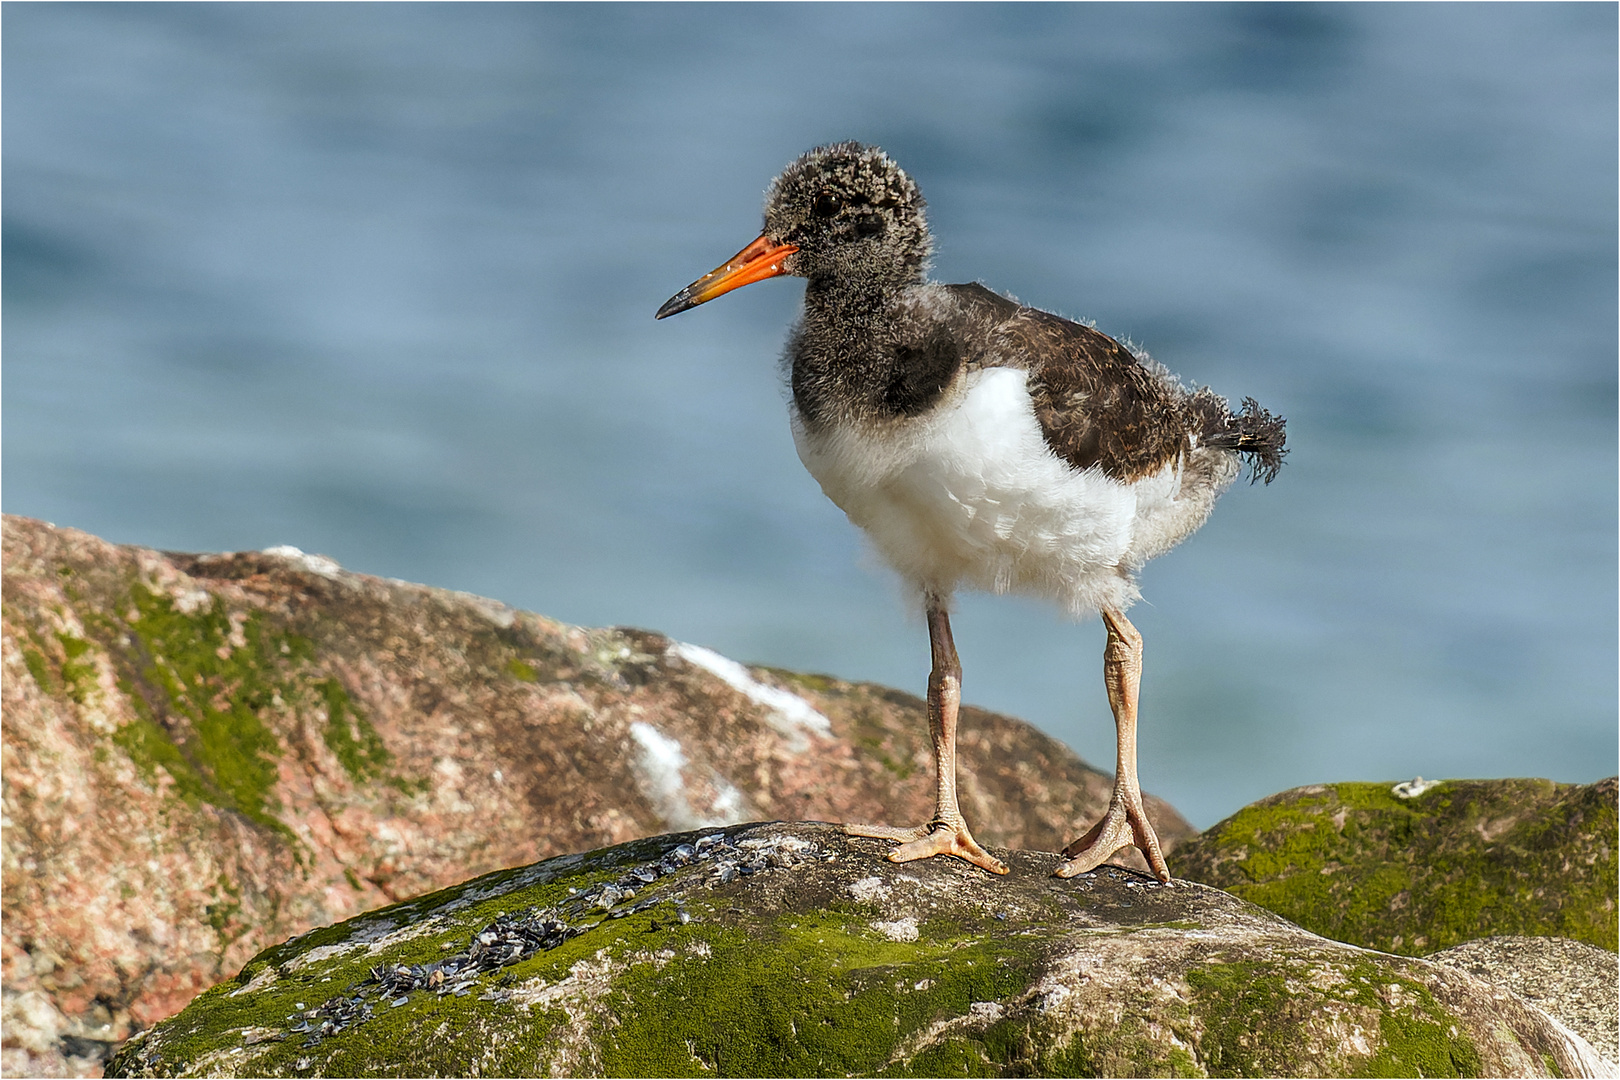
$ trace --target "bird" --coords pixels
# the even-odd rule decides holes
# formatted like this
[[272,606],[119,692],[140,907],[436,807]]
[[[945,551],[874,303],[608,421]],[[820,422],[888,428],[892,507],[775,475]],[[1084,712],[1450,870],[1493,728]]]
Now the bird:
[[1054,602],[1076,619],[1099,613],[1106,630],[1103,679],[1116,727],[1116,769],[1107,812],[1064,851],[1055,876],[1085,874],[1133,843],[1161,883],[1173,880],[1144,808],[1136,765],[1136,732],[1143,645],[1125,610],[1139,597],[1138,570],[1198,529],[1247,462],[1253,480],[1273,481],[1287,451],[1285,422],[1247,397],[1236,411],[1210,388],[1191,389],[1144,352],[1086,325],[1022,304],[979,283],[945,284],[928,280],[933,245],[918,184],[879,147],[848,141],[816,147],[793,162],[767,187],[761,235],[726,262],[671,297],[654,316],[662,320],[751,283],[782,275],[806,278],[802,312],[790,332],[783,360],[791,392],[790,423],[798,456],[821,488],[906,582],[924,610],[932,651],[926,710],[935,757],[936,801],[933,817],[916,827],[850,823],[846,833],[898,842],[887,856],[897,863],[949,854],[997,875],[1009,866],[976,842],[960,810],[956,790],[956,753],[962,670],[949,623],[953,596],[963,588],[1030,595]]

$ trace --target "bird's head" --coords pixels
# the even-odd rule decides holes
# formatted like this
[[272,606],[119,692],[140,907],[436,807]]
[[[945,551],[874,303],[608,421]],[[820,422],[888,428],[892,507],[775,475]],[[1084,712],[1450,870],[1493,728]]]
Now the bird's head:
[[901,287],[923,281],[932,244],[924,216],[925,201],[912,179],[880,149],[850,141],[813,149],[786,168],[767,189],[762,235],[726,263],[688,286],[658,309],[657,319],[676,314],[748,283],[783,274],[805,277],[816,283],[868,291]]

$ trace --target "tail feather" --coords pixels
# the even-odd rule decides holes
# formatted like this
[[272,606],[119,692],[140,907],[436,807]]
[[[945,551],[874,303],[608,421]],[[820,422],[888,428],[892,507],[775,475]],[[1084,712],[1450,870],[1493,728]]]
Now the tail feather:
[[1201,421],[1200,445],[1235,451],[1244,456],[1251,470],[1251,482],[1262,481],[1268,484],[1276,477],[1287,453],[1285,419],[1271,414],[1250,397],[1244,398],[1240,412],[1233,414],[1225,402],[1206,389],[1195,395],[1195,407]]

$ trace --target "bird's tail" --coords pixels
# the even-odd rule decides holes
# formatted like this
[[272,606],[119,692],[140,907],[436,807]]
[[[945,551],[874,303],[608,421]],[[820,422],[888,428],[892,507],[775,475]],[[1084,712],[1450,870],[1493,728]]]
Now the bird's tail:
[[1262,481],[1268,484],[1275,478],[1287,453],[1285,419],[1271,414],[1250,397],[1243,398],[1241,410],[1234,415],[1226,402],[1206,388],[1194,395],[1192,406],[1198,414],[1199,445],[1234,451],[1245,457],[1251,472],[1251,482]]

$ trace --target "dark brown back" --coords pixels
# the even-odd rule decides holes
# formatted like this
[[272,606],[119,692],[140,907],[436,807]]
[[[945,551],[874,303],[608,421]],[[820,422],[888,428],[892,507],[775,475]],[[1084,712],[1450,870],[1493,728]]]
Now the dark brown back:
[[1108,477],[1126,483],[1151,475],[1174,461],[1177,454],[1189,448],[1187,418],[1182,407],[1185,393],[1159,372],[1148,368],[1120,343],[1093,328],[1003,298],[978,284],[947,286],[962,306],[967,324],[995,327],[982,341],[982,353],[970,346],[969,365],[984,367],[1015,367],[1029,371],[1029,387],[1042,433],[1053,452],[1079,470],[1099,465]]

